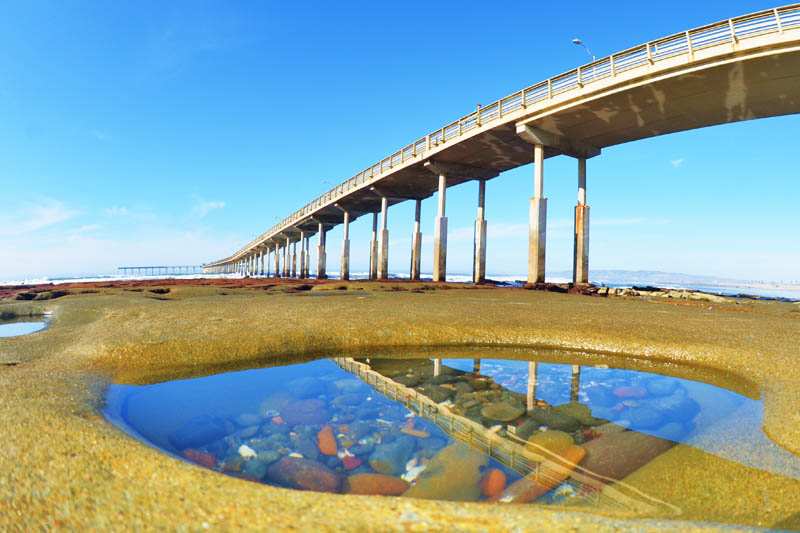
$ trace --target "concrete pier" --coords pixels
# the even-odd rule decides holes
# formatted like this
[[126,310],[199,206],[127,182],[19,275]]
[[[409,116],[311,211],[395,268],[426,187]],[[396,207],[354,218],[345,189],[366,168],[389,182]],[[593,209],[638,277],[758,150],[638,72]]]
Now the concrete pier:
[[540,144],[534,144],[534,179],[533,196],[530,201],[529,238],[528,269],[527,283],[543,283],[545,279],[546,238],[547,200],[544,196],[544,146]]
[[478,205],[475,226],[473,258],[473,283],[480,283],[485,281],[486,269],[486,237],[487,227],[485,217],[485,192],[486,180],[478,180]]
[[291,273],[290,268],[290,261],[291,263],[290,254],[290,238],[287,236],[285,239],[285,243],[283,251],[284,251],[283,276],[289,278]]
[[274,245],[274,275],[277,279],[281,277],[280,272],[281,272],[280,267],[280,249],[277,241]]
[[301,230],[300,233],[300,246],[299,269],[298,274],[301,279],[305,278],[306,253],[305,252],[305,232]]
[[297,254],[296,250],[297,246],[297,242],[296,241],[292,243],[291,262],[291,278],[297,278]]
[[388,279],[388,265],[389,243],[388,218],[388,198],[382,195],[381,200],[381,228],[378,253],[378,265],[377,278],[381,280]]
[[437,216],[435,220],[434,235],[433,281],[442,282],[446,280],[447,231],[446,204],[446,177],[443,173],[439,173],[438,178],[438,203]]
[[266,264],[265,274],[266,278],[271,276],[271,250],[268,248],[266,248],[265,259],[265,266]]
[[574,231],[573,284],[589,284],[589,267],[588,263],[589,255],[589,237],[590,209],[586,202],[586,158],[578,158],[578,197],[577,204],[575,208]]
[[341,258],[340,269],[340,279],[345,280],[350,280],[350,275],[349,265],[350,259],[350,246],[349,231],[350,215],[348,211],[340,207],[343,212],[343,234]]
[[326,231],[322,222],[318,222],[318,254],[317,275],[317,279],[327,279],[326,270]]
[[377,254],[377,230],[378,212],[373,213],[372,228],[372,234],[370,244],[369,279],[372,280],[376,280],[378,267],[377,266],[378,259]]
[[411,265],[410,270],[410,280],[420,280],[421,264],[421,245],[422,237],[420,229],[421,207],[421,199],[415,199],[415,212],[414,227],[412,235]]
[[304,277],[309,279],[310,275],[310,236],[306,236],[305,241],[305,257],[306,257]]

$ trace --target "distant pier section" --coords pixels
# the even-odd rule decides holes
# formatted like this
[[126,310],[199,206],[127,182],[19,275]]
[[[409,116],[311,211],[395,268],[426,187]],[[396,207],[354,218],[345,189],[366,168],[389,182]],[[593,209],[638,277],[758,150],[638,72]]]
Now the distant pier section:
[[203,265],[179,265],[177,266],[122,266],[117,268],[119,274],[130,276],[138,275],[147,276],[163,276],[180,275],[203,274]]

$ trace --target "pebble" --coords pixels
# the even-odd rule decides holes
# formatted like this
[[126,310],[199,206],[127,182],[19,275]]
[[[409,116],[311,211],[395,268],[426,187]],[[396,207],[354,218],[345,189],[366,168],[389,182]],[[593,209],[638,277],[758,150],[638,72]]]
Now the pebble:
[[331,426],[325,425],[319,432],[317,436],[317,441],[319,450],[323,455],[332,456],[336,456],[338,451],[336,439],[334,436]]
[[492,499],[499,497],[506,487],[506,476],[500,469],[492,468],[486,472],[481,480],[480,485],[482,495],[487,498]]
[[238,454],[243,458],[247,460],[257,457],[257,452],[248,446],[243,444],[244,445],[239,446],[238,450]]
[[289,456],[284,458],[270,466],[267,470],[267,478],[275,483],[292,488],[322,492],[339,492],[343,481],[339,475],[321,463],[308,459]]
[[442,499],[454,501],[477,501],[482,493],[479,484],[481,477],[480,469],[487,463],[487,457],[483,454],[476,451],[466,444],[457,441],[445,448],[435,456],[420,475],[415,485],[406,492],[405,496],[427,499]]
[[216,465],[216,459],[213,454],[194,449],[187,449],[182,452],[183,457],[195,463],[208,468],[214,468]]
[[538,468],[533,472],[508,486],[497,501],[504,503],[526,503],[534,501],[567,479],[571,474],[576,465],[585,457],[586,452],[581,446],[573,445],[563,452],[560,460],[549,460],[541,463]]

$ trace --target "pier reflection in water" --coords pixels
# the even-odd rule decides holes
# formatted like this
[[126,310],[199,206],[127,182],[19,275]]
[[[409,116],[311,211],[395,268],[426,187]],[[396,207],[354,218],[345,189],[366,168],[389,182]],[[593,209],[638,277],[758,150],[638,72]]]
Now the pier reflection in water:
[[[519,360],[487,359],[411,359],[339,358],[141,386],[112,385],[108,393],[107,417],[137,437],[181,458],[234,476],[296,489],[365,494],[398,495],[431,499],[556,503],[568,505],[601,505],[647,515],[675,515],[682,502],[660,500],[626,485],[625,478],[682,442],[716,453],[713,440],[703,440],[702,436],[740,412],[760,412],[760,402],[728,390],[695,381],[630,370]],[[748,427],[738,426],[737,433],[760,433],[758,419]],[[793,475],[792,456],[784,462],[790,466],[779,475]]]

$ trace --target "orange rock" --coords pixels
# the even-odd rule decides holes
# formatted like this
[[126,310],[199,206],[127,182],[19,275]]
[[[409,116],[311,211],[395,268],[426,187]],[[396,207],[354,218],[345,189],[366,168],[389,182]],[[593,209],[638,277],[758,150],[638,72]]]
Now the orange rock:
[[573,445],[560,454],[560,460],[549,460],[540,464],[537,470],[525,477],[511,484],[496,500],[505,503],[527,503],[535,500],[570,477],[574,467],[586,456],[586,452],[581,446]]
[[322,454],[330,456],[336,456],[338,451],[336,440],[331,426],[327,425],[320,430],[317,437],[319,450]]
[[373,495],[398,496],[402,494],[409,488],[409,484],[403,480],[399,478],[387,475],[374,473],[363,473],[350,476],[345,480],[344,492],[350,494]]
[[480,483],[482,495],[485,497],[492,499],[499,497],[503,492],[506,486],[506,476],[500,469],[491,469],[486,472]]
[[182,454],[185,458],[195,463],[208,468],[214,468],[216,465],[216,460],[215,456],[209,453],[193,449],[187,449],[182,452]]
[[274,425],[281,425],[285,423],[285,422],[281,416],[276,416],[272,418],[271,421]]

